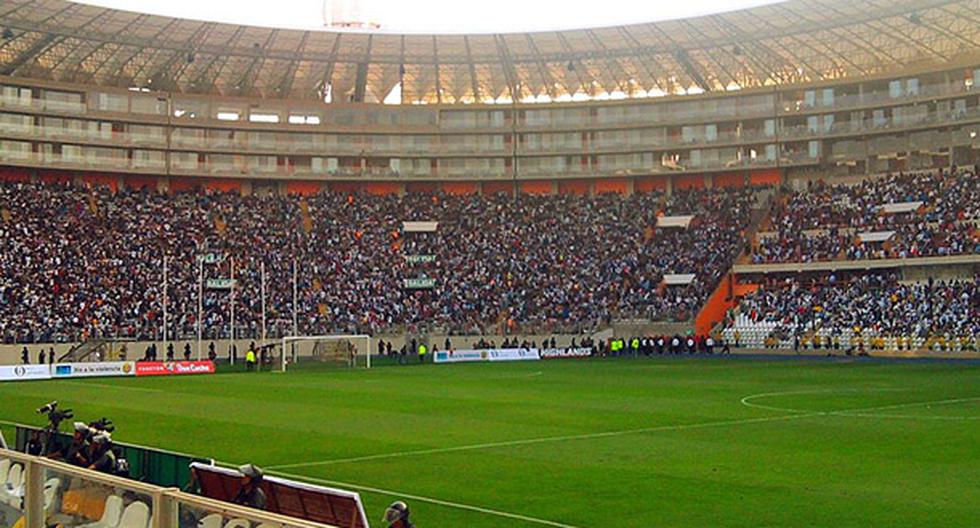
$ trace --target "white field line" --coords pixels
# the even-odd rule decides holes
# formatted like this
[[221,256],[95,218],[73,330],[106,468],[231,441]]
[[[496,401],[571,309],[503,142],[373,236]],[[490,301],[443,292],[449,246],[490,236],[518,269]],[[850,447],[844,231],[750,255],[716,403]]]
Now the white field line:
[[947,420],[969,420],[980,419],[980,417],[950,416],[936,416],[878,413],[873,411],[911,408],[936,405],[937,406],[969,402],[980,401],[980,397],[958,398],[941,400],[895,404],[834,411],[818,411],[770,406],[754,403],[754,399],[787,395],[814,394],[835,394],[851,392],[865,392],[898,391],[903,389],[891,388],[869,388],[864,389],[808,390],[763,393],[746,396],[740,400],[740,404],[750,407],[782,412],[818,414],[824,416],[845,416],[879,418],[897,418]]
[[[270,470],[323,466],[377,460],[434,454],[449,453],[537,444],[613,437],[655,432],[717,427],[797,419],[808,415],[802,414],[751,418],[686,424],[656,426],[643,428],[608,431],[604,432],[543,437],[438,448],[387,453],[347,458],[298,463],[267,466]],[[809,415],[816,416],[820,414],[815,412]]]
[[284,477],[310,481],[326,485],[391,496],[397,498],[429,503],[441,506],[470,511],[488,515],[518,520],[530,523],[559,528],[580,528],[573,525],[504,511],[428,497],[345,482],[317,478],[308,476],[277,472],[273,473]]
[[[668,431],[694,429],[789,420],[817,416],[856,416],[860,413],[921,406],[951,404],[980,400],[980,397],[919,402],[832,411],[815,411],[773,407],[751,403],[752,399],[770,396],[797,394],[810,394],[822,392],[843,392],[839,391],[793,391],[755,394],[744,397],[739,401],[745,406],[783,412],[789,412],[794,414],[767,417],[751,418],[698,423],[660,426],[571,435],[564,435],[475,444],[440,448],[404,451],[318,461],[284,464],[268,466],[268,469],[275,470],[324,466],[435,454],[450,453],[557,442],[583,440]],[[899,390],[901,389],[873,389],[882,391]]]

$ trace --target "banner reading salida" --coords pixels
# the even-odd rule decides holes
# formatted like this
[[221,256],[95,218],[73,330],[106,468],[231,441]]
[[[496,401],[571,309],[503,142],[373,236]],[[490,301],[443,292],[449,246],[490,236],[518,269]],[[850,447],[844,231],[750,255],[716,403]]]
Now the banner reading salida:
[[215,366],[213,362],[209,361],[179,361],[175,362],[140,362],[136,363],[136,376],[161,376],[180,375],[203,374],[213,374],[215,371]]

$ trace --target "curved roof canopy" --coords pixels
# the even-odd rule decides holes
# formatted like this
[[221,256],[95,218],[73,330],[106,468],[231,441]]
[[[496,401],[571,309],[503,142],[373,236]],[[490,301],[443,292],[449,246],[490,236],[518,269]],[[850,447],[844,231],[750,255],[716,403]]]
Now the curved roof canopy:
[[142,14],[56,0],[6,0],[0,7],[0,74],[78,83],[233,96],[322,100],[328,92],[334,101],[382,102],[398,85],[403,103],[442,103],[509,102],[513,96],[522,101],[555,101],[718,91],[865,76],[921,65],[936,65],[980,56],[980,0],[796,0],[745,10],[686,19],[592,29],[523,33],[430,35],[261,28]]

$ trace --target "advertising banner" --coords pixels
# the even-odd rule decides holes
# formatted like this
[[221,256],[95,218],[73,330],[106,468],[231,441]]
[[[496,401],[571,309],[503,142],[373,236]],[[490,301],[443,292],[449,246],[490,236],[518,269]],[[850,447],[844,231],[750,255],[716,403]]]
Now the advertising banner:
[[0,381],[35,380],[50,379],[51,375],[50,368],[46,365],[18,365],[14,366],[0,366]]
[[435,354],[434,363],[485,362],[517,361],[526,360],[537,360],[541,358],[538,349],[488,349],[486,350],[457,350],[452,352],[446,351],[440,351]]
[[539,349],[523,349],[515,348],[513,349],[501,349],[489,350],[489,361],[493,362],[506,361],[540,360]]
[[578,358],[584,358],[591,357],[592,353],[592,348],[549,348],[541,351],[540,355],[542,359]]
[[423,277],[418,278],[407,278],[403,280],[403,284],[405,289],[430,289],[434,288],[435,284],[435,279],[431,278]]
[[458,350],[453,352],[445,351],[439,351],[435,353],[434,360],[435,363],[451,363],[488,361],[488,350]]
[[213,374],[215,371],[215,366],[213,362],[209,361],[179,361],[175,362],[137,362],[135,370],[137,376],[163,376],[180,375],[203,374]]
[[53,365],[51,375],[55,378],[90,377],[134,376],[136,371],[134,362],[95,362],[93,363],[64,363]]

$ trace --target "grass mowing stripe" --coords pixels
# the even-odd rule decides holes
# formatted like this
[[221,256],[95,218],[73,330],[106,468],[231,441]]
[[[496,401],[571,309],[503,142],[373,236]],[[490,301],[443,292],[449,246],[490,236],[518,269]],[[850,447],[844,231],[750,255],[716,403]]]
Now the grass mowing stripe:
[[[745,406],[795,413],[790,415],[686,424],[670,425],[575,435],[566,435],[466,445],[450,447],[379,454],[311,462],[284,464],[267,466],[272,470],[313,467],[396,458],[477,450],[556,442],[581,440],[666,431],[758,423],[827,415],[881,417],[896,418],[900,415],[853,414],[871,411],[904,408],[928,405],[941,405],[974,401],[979,401],[980,397],[952,399],[879,406],[839,411],[811,411],[763,406],[747,403],[754,398],[787,394],[800,394],[817,393],[814,391],[790,391],[779,393],[765,393],[747,396],[739,401]],[[962,419],[975,419],[972,417],[948,417]],[[832,392],[847,392],[845,389]],[[897,389],[875,389],[879,390],[899,390]],[[819,391],[824,394],[829,391]]]
[[266,467],[272,470],[322,466],[385,459],[486,449],[556,442],[594,439],[637,434],[667,431],[705,428],[768,422],[801,418],[823,414],[813,412],[809,414],[803,414],[728,420],[698,423],[657,426],[644,428],[569,435],[554,436],[458,446],[452,447],[379,454],[314,462],[274,465]]

